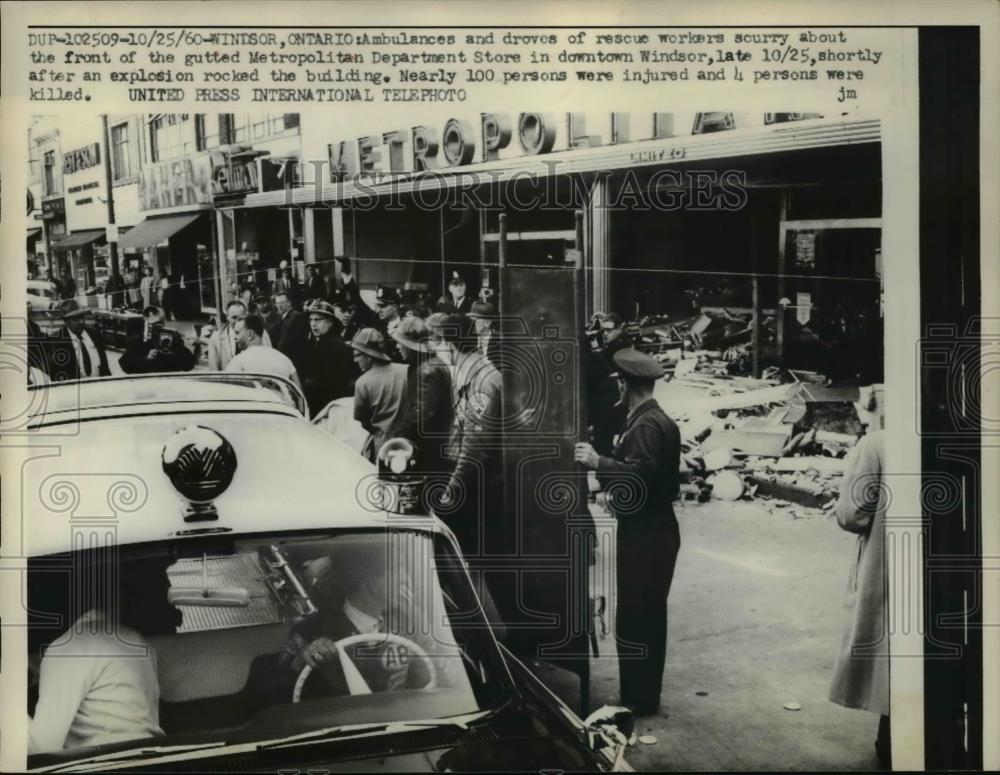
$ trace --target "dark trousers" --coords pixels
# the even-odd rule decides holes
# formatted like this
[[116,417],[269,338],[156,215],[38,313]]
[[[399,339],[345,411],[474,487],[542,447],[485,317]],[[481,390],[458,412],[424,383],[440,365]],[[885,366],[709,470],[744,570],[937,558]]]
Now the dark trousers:
[[626,517],[618,522],[616,638],[619,660],[621,703],[645,714],[654,713],[659,708],[666,652],[667,628],[667,599],[680,546],[679,528],[672,511],[655,520]]

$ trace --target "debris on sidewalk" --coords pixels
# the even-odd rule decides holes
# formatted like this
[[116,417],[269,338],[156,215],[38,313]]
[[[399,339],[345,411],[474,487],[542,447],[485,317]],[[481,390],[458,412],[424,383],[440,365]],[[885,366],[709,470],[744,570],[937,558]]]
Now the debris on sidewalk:
[[[828,386],[824,376],[815,372],[769,369],[761,379],[727,372],[721,351],[660,348],[659,357],[673,366],[667,378],[655,384],[654,397],[678,425],[682,437],[681,499],[691,501],[755,499],[771,502],[777,509],[791,504],[808,509],[829,509],[838,497],[846,456],[863,431],[853,405],[859,394],[857,387]],[[705,314],[693,321],[686,334],[689,338],[700,336],[704,345],[705,335],[733,322],[724,315]],[[660,323],[658,328],[646,332],[646,337],[663,334],[663,342],[680,333]],[[798,519],[800,512],[788,511]]]

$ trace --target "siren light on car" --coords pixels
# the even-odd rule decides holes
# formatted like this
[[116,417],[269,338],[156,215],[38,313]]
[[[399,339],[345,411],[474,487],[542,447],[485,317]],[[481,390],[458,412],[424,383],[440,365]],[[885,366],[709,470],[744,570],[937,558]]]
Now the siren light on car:
[[230,442],[215,430],[199,425],[190,425],[178,429],[167,441],[162,450],[162,467],[174,488],[188,501],[183,512],[185,521],[201,521],[218,519],[218,514],[212,502],[231,485],[237,466],[236,452]]
[[379,449],[376,458],[378,466],[382,507],[387,511],[398,514],[415,514],[421,512],[421,493],[423,482],[421,476],[415,472],[416,458],[416,450],[412,442],[404,438],[398,437],[386,441]]

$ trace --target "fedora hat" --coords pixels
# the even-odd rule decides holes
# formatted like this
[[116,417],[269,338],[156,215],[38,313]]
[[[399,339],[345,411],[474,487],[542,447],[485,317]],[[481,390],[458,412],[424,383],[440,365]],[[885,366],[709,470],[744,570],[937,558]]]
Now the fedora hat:
[[391,359],[384,350],[385,337],[377,329],[371,328],[363,328],[357,332],[350,343],[350,347],[371,357],[389,363]]
[[431,332],[424,320],[418,317],[407,317],[389,334],[399,344],[412,350],[425,353],[430,351],[427,341]]
[[333,305],[325,300],[317,299],[308,304],[305,310],[310,315],[315,314],[325,316],[335,320],[336,318]]
[[74,299],[66,299],[61,302],[59,307],[60,313],[60,317],[63,319],[80,317],[88,314],[89,310],[81,307],[79,303]]

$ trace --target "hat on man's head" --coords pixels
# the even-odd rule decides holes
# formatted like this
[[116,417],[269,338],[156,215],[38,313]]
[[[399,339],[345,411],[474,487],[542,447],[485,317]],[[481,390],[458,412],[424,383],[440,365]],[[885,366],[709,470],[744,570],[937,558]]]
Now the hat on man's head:
[[60,317],[64,319],[80,317],[87,315],[89,310],[81,307],[77,300],[73,299],[66,299],[61,302],[59,306],[60,312]]
[[450,275],[449,280],[449,285],[460,284],[465,284],[466,282],[462,274],[458,270],[453,270]]
[[617,375],[625,380],[629,378],[639,380],[654,381],[663,377],[665,373],[661,364],[654,357],[630,347],[619,350],[612,359],[617,369]]
[[472,304],[468,317],[472,319],[488,319],[496,316],[496,310],[493,304],[487,302],[477,301]]
[[399,298],[395,289],[387,286],[378,286],[376,294],[376,303],[382,305],[399,305]]
[[418,317],[406,317],[394,330],[390,332],[390,336],[398,343],[410,349],[420,352],[429,352],[430,348],[427,343],[430,333],[429,329],[424,320]]
[[336,317],[333,305],[325,300],[320,299],[316,299],[307,306],[305,311],[310,315],[315,314],[325,316],[335,320]]
[[377,329],[371,328],[363,328],[357,332],[350,343],[350,347],[371,357],[381,361],[390,362],[391,358],[386,353],[384,349],[385,343],[385,338]]
[[266,293],[260,292],[253,296],[253,303],[267,302],[271,301],[270,295]]
[[334,294],[331,301],[332,306],[344,308],[356,308],[356,302],[351,295],[342,290],[337,290]]

